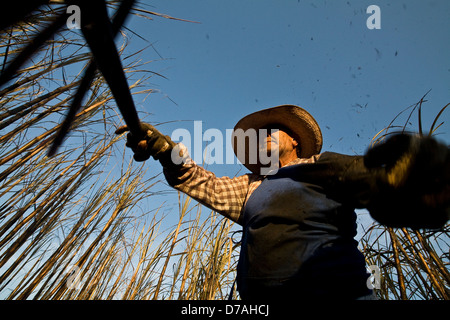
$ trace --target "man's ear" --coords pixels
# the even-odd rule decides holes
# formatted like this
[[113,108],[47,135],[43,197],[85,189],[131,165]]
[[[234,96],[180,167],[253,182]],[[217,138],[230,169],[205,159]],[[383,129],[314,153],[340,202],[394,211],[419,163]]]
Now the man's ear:
[[297,157],[299,157],[300,159],[301,155],[301,147],[298,141],[294,138],[293,140],[297,155]]

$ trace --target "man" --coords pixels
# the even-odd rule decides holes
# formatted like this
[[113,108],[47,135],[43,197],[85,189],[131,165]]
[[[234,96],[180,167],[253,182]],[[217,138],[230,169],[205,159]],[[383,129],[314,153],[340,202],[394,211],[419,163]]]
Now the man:
[[[135,161],[143,161],[152,156],[161,162],[168,183],[208,207],[243,226],[243,233],[240,257],[237,269],[237,287],[242,299],[356,299],[372,296],[367,284],[368,276],[363,255],[357,248],[355,208],[368,208],[372,216],[380,222],[392,227],[435,228],[443,227],[449,218],[449,147],[430,139],[408,135],[397,135],[367,152],[365,156],[348,156],[327,152],[321,153],[322,137],[318,124],[310,114],[298,106],[284,105],[259,111],[244,117],[234,128],[233,145],[237,158],[253,173],[233,178],[219,177],[192,162],[183,145],[175,143],[148,124],[141,124],[146,138],[140,142],[128,133],[127,146],[133,149]],[[277,160],[276,165],[262,161],[265,155]],[[258,139],[249,139],[248,131],[258,132]],[[118,134],[128,131],[125,126],[116,130]]]

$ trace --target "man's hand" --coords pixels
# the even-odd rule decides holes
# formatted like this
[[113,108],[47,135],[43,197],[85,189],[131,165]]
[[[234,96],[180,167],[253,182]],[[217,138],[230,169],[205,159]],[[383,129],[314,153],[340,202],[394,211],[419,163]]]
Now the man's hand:
[[[155,128],[151,125],[146,123],[141,123],[141,128],[142,134],[140,137],[136,137],[131,133],[127,133],[127,139],[126,146],[132,149],[134,153],[134,157],[135,161],[141,162],[147,160],[151,156],[156,160],[160,159],[164,155],[171,152],[171,151],[176,144],[169,137],[162,134]],[[130,129],[125,125],[116,129],[115,134],[121,134],[126,132]]]
[[414,227],[438,227],[446,223],[450,217],[450,152],[448,147],[431,137],[422,137],[415,135],[397,134],[369,150],[364,157],[364,164],[371,171],[378,172],[378,176],[382,185],[386,185],[377,200],[369,210],[375,219],[388,221],[393,226],[404,224]]

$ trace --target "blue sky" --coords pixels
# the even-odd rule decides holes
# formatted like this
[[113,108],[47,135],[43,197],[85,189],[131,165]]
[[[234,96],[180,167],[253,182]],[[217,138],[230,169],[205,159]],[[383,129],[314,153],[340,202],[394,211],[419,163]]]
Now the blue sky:
[[[129,50],[137,50],[152,44],[139,57],[145,61],[154,60],[147,68],[167,78],[154,77],[149,80],[149,87],[159,90],[145,99],[135,98],[139,112],[151,113],[143,119],[152,123],[165,123],[157,127],[164,133],[170,135],[177,127],[193,131],[194,120],[202,121],[203,131],[213,128],[223,131],[232,128],[239,119],[254,111],[282,104],[296,104],[305,108],[315,117],[322,129],[324,140],[323,150],[351,154],[362,154],[368,146],[372,137],[390,123],[398,113],[416,102],[431,89],[423,108],[424,128],[428,128],[437,112],[450,101],[450,1],[372,1],[234,0],[223,1],[203,0],[155,0],[142,5],[145,9],[198,23],[182,22],[155,17],[152,21],[134,17],[128,22],[128,27],[138,32],[146,41],[131,34]],[[369,5],[378,5],[381,11],[381,29],[368,30],[365,22],[371,15],[365,12]],[[221,164],[208,167],[219,176],[246,172],[242,166]],[[447,122],[440,130],[440,139],[450,142],[450,130]],[[153,162],[148,160],[152,173],[161,168]],[[407,117],[403,117],[396,124],[403,125]],[[415,115],[411,120],[415,127],[417,121]],[[448,111],[441,119],[448,119]]]

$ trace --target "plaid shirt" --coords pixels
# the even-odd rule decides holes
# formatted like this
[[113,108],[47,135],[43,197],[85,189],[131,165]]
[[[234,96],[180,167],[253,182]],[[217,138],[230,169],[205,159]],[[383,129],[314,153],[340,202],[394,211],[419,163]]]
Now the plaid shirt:
[[[188,195],[207,207],[242,225],[243,210],[246,202],[250,196],[259,186],[266,176],[251,174],[247,174],[233,178],[225,177],[217,177],[211,172],[197,165],[188,155],[186,149],[181,143],[177,145],[183,149],[184,156],[183,159],[183,164],[179,166],[170,166],[164,167],[164,174],[168,183],[176,189]],[[308,159],[298,158],[287,165],[292,165],[304,163],[315,163],[321,155],[316,155]]]

